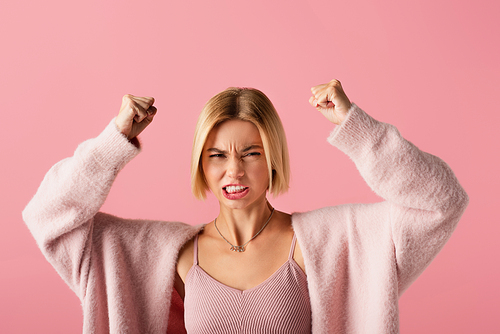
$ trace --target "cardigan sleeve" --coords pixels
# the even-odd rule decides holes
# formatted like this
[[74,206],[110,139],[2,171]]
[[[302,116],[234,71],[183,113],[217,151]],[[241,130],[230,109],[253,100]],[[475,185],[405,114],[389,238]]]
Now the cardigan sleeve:
[[378,206],[389,222],[395,250],[399,288],[400,294],[417,278],[442,248],[453,232],[468,203],[468,197],[448,165],[438,157],[421,151],[414,145],[403,138],[394,126],[375,120],[354,104],[347,117],[341,125],[336,127],[328,138],[329,143],[337,147],[351,158],[362,176],[374,192],[385,199],[386,203]]
[[109,193],[112,184],[119,170],[139,152],[138,148],[131,143],[118,131],[113,120],[98,137],[86,141],[79,145],[73,156],[60,161],[48,171],[35,195],[23,211],[23,218],[44,255],[74,292],[81,298],[85,293],[86,280],[90,264],[91,239],[94,219]]

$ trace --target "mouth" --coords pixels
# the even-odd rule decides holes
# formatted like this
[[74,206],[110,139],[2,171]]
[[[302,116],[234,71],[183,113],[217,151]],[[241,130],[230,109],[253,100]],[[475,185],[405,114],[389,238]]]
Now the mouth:
[[244,192],[249,187],[246,187],[238,185],[230,185],[223,187],[223,189],[226,193],[231,194],[235,194]]

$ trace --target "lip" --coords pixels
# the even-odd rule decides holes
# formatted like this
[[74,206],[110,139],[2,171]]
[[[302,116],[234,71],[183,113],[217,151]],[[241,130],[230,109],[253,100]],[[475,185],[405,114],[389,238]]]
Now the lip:
[[[248,194],[249,190],[249,188],[239,184],[227,184],[229,185],[226,185],[222,188],[222,192],[225,198],[232,200],[236,200],[240,199],[244,197]],[[224,189],[228,186],[240,186],[245,187],[245,191],[244,189],[242,192],[234,193],[230,194]]]

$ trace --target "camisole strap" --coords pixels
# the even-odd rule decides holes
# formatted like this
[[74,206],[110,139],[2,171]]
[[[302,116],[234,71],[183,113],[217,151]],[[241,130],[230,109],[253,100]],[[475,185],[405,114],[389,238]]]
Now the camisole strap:
[[295,251],[296,239],[296,235],[294,232],[292,242],[291,244],[289,256],[289,260],[293,259],[294,249]]
[[195,237],[194,241],[193,258],[193,265],[198,265],[198,235],[199,237],[198,233]]

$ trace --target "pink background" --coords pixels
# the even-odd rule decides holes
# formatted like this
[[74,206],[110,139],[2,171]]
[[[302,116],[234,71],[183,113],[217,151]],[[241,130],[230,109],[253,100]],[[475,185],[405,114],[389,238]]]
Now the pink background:
[[477,1],[427,0],[273,1],[113,1],[20,0],[2,2],[0,13],[0,97],[2,113],[0,180],[1,229],[0,240],[0,333],[81,333],[82,317],[79,301],[43,257],[22,220],[21,211],[33,195],[47,170],[57,161],[72,154],[78,143],[99,133],[117,113],[123,94],[155,96],[159,113],[142,138],[145,150],[120,173],[103,210],[124,217],[179,220],[194,224],[209,222],[217,213],[216,201],[197,202],[190,193],[189,160],[195,121],[204,103],[213,95],[229,86],[251,86],[261,89],[272,99],[282,118],[288,136],[292,167],[292,182],[289,194],[270,201],[279,209],[290,212],[308,210],[334,204],[380,201],[366,185],[350,160],[324,141],[333,127],[308,105],[310,87],[338,77],[350,98],[375,118],[396,125],[404,136],[424,150],[441,157],[451,166],[472,200],[453,237],[433,263],[400,300],[402,333],[491,333],[499,329],[500,294],[498,192],[500,185],[499,171],[498,98],[500,94],[500,27],[499,23],[500,4],[497,0]]

